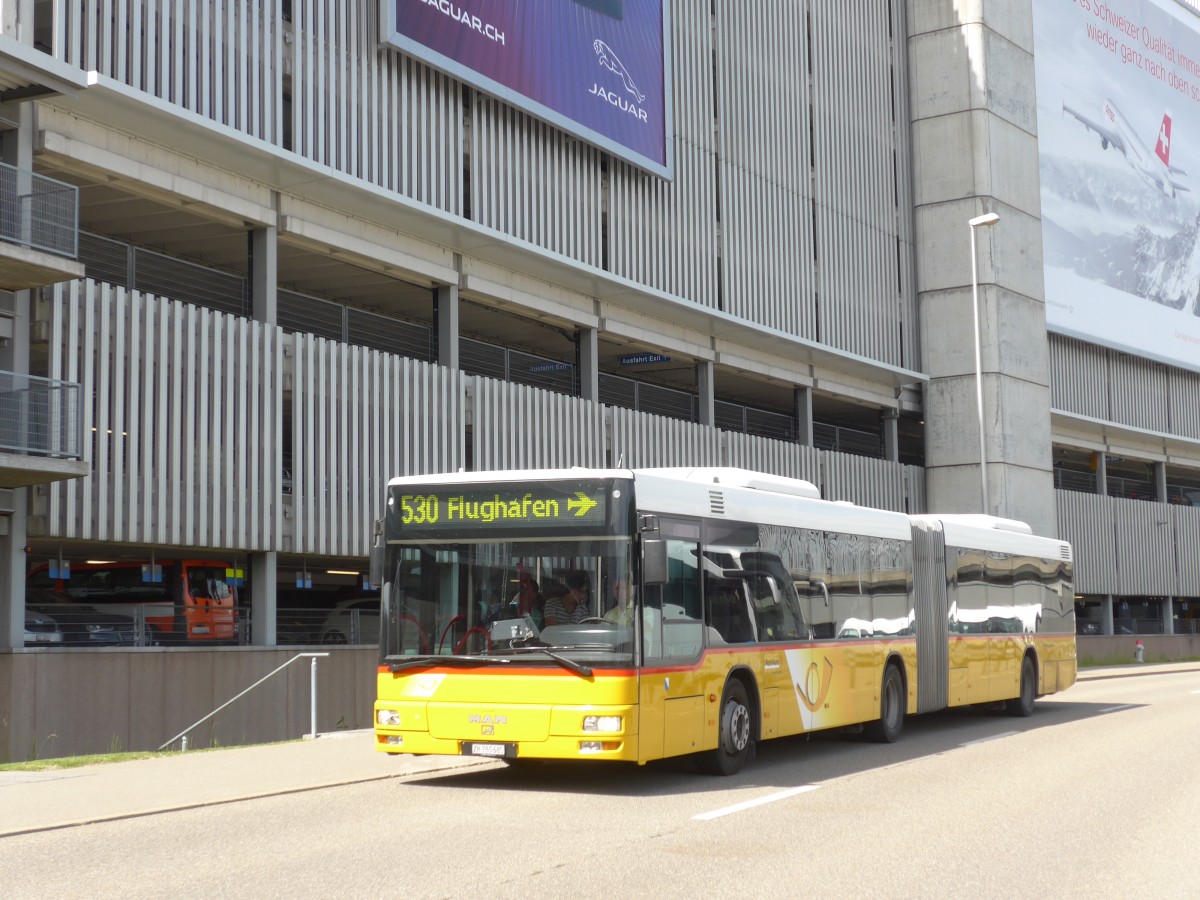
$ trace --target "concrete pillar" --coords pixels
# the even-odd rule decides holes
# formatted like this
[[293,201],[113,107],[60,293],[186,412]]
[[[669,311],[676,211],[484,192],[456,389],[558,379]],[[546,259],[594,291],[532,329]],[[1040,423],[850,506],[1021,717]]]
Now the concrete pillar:
[[1103,496],[1108,496],[1106,452],[1093,453],[1094,469],[1096,477],[1096,494]]
[[1157,501],[1163,503],[1167,502],[1168,498],[1166,464],[1162,462],[1152,464],[1152,465]]
[[277,553],[273,551],[250,554],[251,617],[251,643],[256,646],[275,646],[277,642],[276,626],[277,620],[278,570]]
[[581,328],[576,333],[576,358],[580,397],[586,400],[599,401],[599,391],[598,382],[599,368],[598,331],[593,328]]
[[796,442],[804,446],[813,447],[813,426],[812,389],[803,385],[794,389],[793,401],[796,424]]
[[0,520],[0,649],[22,647],[24,643],[25,581],[28,562],[26,558],[25,548],[27,533],[27,488],[13,491],[13,514]]
[[698,361],[695,366],[698,397],[698,423],[710,427],[715,425],[715,373],[713,361]]
[[442,366],[455,371],[459,368],[459,293],[457,285],[443,285],[434,289],[434,320],[437,343],[437,362]]
[[1051,463],[1049,360],[1044,301],[1039,180],[1028,175],[1038,171],[1032,4],[959,3],[954,0],[929,0],[907,3],[912,117],[915,239],[921,344],[929,382],[925,389],[927,508],[955,512],[977,512],[982,484],[977,414],[970,219],[991,211],[1001,216],[997,225],[976,229],[984,435],[990,513],[1027,521],[1037,534],[1056,535],[1056,514]]
[[1162,618],[1163,634],[1172,636],[1175,632],[1174,625],[1174,597],[1166,597],[1162,604]]
[[9,38],[29,45],[33,45],[34,35],[34,0],[3,0],[0,4],[0,33]]
[[252,300],[252,312],[254,320],[271,325],[278,324],[277,297],[277,280],[278,264],[277,231],[275,227],[266,227],[252,230],[249,235]]
[[[0,525],[0,581],[0,648],[16,648],[24,645],[26,556],[28,488],[13,489],[13,511]],[[30,340],[32,293],[26,290],[12,293],[6,312],[11,316],[14,337],[0,345],[0,369],[18,374],[28,374],[30,367]],[[33,143],[36,127],[34,103],[21,103],[15,114],[20,126],[5,133],[0,144],[0,154],[5,162],[27,173],[33,170]],[[32,20],[30,11],[29,25],[24,27],[26,41],[32,41]],[[31,4],[21,3],[22,12],[32,8]],[[23,232],[29,228],[28,219],[22,225]],[[6,15],[14,8],[5,4]],[[5,18],[5,34],[9,23]],[[28,190],[28,186],[21,186],[22,191]]]
[[1102,630],[1105,635],[1113,635],[1115,632],[1114,619],[1114,599],[1112,594],[1106,595],[1102,603]]
[[898,429],[899,412],[893,409],[881,411],[881,423],[883,435],[884,453],[884,458],[891,462],[899,462]]

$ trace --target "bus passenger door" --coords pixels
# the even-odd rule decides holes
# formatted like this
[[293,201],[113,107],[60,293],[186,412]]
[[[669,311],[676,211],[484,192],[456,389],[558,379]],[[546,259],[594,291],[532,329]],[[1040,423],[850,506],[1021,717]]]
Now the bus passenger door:
[[799,607],[789,592],[791,585],[780,563],[773,575],[757,574],[747,580],[757,640],[761,648],[761,671],[757,672],[761,686],[761,736],[766,739],[800,731],[798,710],[794,701],[794,689],[790,665],[786,655],[788,643],[795,643],[808,637],[799,617]]
[[644,591],[643,630],[644,665],[639,688],[639,759],[646,760],[695,752],[702,748],[704,728],[703,683],[700,670],[695,666],[701,652],[703,627],[700,602],[697,542],[667,539],[669,580],[665,585],[647,586]]

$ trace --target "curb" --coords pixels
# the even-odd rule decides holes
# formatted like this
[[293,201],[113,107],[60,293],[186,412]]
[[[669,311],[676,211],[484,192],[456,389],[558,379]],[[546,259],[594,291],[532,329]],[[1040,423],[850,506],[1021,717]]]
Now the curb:
[[1188,663],[1137,663],[1090,667],[1085,669],[1078,669],[1075,681],[1110,679],[1126,677],[1141,677],[1149,675],[1170,674],[1200,671],[1200,662]]

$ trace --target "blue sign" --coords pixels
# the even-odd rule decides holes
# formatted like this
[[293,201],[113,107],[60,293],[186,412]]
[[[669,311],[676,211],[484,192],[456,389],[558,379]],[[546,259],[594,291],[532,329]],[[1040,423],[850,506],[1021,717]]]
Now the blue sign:
[[155,565],[143,564],[141,568],[142,583],[163,583],[163,573],[161,565]]
[[669,4],[662,0],[381,0],[384,42],[653,173],[669,178],[673,175]]
[[49,578],[56,580],[69,580],[71,576],[70,569],[70,561],[52,560],[49,561]]
[[624,366],[651,364],[654,363],[671,362],[671,358],[661,354],[649,353],[641,354],[622,356],[619,363]]
[[568,371],[574,368],[573,364],[562,362],[548,362],[531,366],[529,371],[533,373],[543,373],[564,371]]

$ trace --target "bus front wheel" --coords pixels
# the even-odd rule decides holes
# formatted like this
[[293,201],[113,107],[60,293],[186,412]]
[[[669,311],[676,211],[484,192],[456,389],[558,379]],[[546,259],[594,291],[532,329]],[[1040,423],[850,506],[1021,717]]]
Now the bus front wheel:
[[721,703],[717,748],[701,759],[702,768],[710,774],[733,775],[740,771],[753,751],[752,726],[753,721],[745,688],[741,681],[734,679],[727,684]]
[[865,725],[864,732],[869,739],[881,743],[892,743],[898,739],[903,728],[905,713],[905,695],[902,677],[896,665],[889,665],[885,671],[881,685],[880,708],[880,718]]

